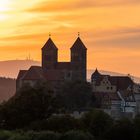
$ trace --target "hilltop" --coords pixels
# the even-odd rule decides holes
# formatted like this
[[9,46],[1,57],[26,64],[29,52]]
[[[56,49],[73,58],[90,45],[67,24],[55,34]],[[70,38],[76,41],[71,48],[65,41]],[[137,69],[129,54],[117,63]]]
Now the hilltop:
[[[26,70],[27,69],[31,66],[34,65],[40,66],[42,64],[38,61],[30,60],[9,60],[7,61],[0,61],[0,77],[5,77],[16,78],[18,73],[20,69]],[[128,74],[123,74],[118,72],[114,72],[106,70],[98,70],[103,74],[114,75],[121,76],[125,76]],[[90,79],[91,75],[94,71],[96,69],[89,69],[87,72],[87,78]],[[139,77],[133,76],[135,77],[131,77],[137,82],[140,82],[140,77]]]
[[[41,65],[39,61],[29,60],[12,60],[8,61],[0,61],[0,78],[1,76],[0,81],[0,102],[4,100],[6,100],[15,94],[16,86],[16,82],[15,78],[16,78],[18,73],[20,69],[25,69],[25,70],[29,68],[32,65],[39,65],[37,66]],[[115,72],[108,71],[102,70],[99,71],[103,74],[114,75],[121,76],[125,76],[128,74],[123,74]],[[91,74],[94,72],[94,68],[93,70],[88,70],[87,73],[88,80],[90,81]],[[140,82],[140,77],[132,77],[135,81],[136,82]],[[9,78],[2,78],[4,77],[11,77]]]
[[29,60],[9,60],[7,61],[0,61],[0,75],[1,77],[5,77],[16,78],[18,73],[20,69],[26,70],[27,69],[32,65],[40,65],[40,62],[39,61]]

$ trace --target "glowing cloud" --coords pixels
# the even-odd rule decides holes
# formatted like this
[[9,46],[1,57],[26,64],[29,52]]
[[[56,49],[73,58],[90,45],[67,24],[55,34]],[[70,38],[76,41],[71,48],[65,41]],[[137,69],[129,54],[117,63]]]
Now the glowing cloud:
[[58,46],[60,50],[59,60],[69,60],[69,49],[75,40],[77,36],[77,32],[81,31],[81,37],[88,49],[88,68],[93,68],[97,67],[101,69],[126,73],[131,73],[135,75],[140,75],[140,70],[138,69],[140,55],[140,29],[140,21],[139,17],[140,9],[140,0],[73,0],[0,0],[0,60],[13,59],[17,58],[24,59],[29,52],[35,60],[41,60],[40,50],[48,38],[49,31],[52,33],[52,38]]

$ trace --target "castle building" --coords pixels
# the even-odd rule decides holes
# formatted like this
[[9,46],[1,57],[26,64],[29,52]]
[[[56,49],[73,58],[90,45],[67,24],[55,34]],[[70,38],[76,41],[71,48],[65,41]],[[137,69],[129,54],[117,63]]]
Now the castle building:
[[103,110],[114,118],[117,119],[122,117],[123,116],[132,118],[133,117],[136,115],[136,104],[134,90],[135,83],[133,81],[129,76],[116,76],[104,75],[102,74],[96,69],[94,73],[92,74],[91,79],[91,83],[93,92],[99,102],[100,106]]
[[56,86],[61,83],[67,81],[72,81],[79,80],[86,81],[86,77],[87,57],[87,49],[79,36],[78,37],[70,49],[71,53],[71,61],[69,62],[58,62],[58,49],[52,39],[51,40],[50,36],[48,40],[42,48],[42,66],[32,66],[28,69],[30,70],[20,70],[17,79],[17,89],[20,89],[23,85],[27,83],[31,85],[29,86],[33,86],[38,82],[43,81],[47,81],[55,86]]

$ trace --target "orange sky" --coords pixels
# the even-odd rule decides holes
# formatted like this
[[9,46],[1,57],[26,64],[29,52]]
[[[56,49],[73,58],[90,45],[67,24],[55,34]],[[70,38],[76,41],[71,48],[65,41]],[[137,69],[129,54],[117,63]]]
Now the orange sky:
[[52,34],[52,38],[60,50],[59,53],[59,60],[62,61],[63,60],[68,61],[70,56],[69,55],[69,49],[75,40],[77,36],[77,32],[81,32],[81,37],[88,49],[88,68],[95,68],[107,70],[112,71],[120,72],[128,74],[129,73],[136,76],[140,76],[140,0],[0,0],[0,60],[25,59],[29,53],[34,60],[40,60],[41,53],[40,49],[44,44],[47,41],[49,32]]

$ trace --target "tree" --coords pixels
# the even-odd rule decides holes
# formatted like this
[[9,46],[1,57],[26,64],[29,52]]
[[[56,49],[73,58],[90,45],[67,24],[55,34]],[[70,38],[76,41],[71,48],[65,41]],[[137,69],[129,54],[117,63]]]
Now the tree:
[[81,81],[76,81],[72,82],[68,82],[64,83],[64,84],[61,89],[61,93],[60,91],[59,96],[61,96],[61,100],[63,103],[66,109],[66,110],[70,110],[84,108],[91,107],[94,97],[93,98],[92,89],[90,83],[85,82]]
[[109,140],[125,140],[123,139],[129,140],[133,140],[134,134],[134,129],[133,124],[130,120],[126,118],[122,118],[122,119],[115,122],[115,123],[107,135],[106,134],[106,139]]
[[52,96],[51,90],[44,84],[42,85],[37,86],[34,88],[27,85],[23,86],[19,92],[7,102],[0,107],[0,125],[4,127],[10,129],[22,128],[29,124],[31,122],[37,120],[46,118],[49,114],[49,109],[53,94]]
[[0,131],[0,140],[7,140],[12,136],[11,132],[7,131]]
[[84,126],[82,122],[78,119],[76,119],[68,115],[63,115],[65,116],[53,116],[45,120],[36,121],[30,124],[29,129],[37,131],[44,131],[44,130],[59,132],[65,132],[71,130],[84,130]]
[[140,138],[140,116],[136,116],[134,120],[134,140],[139,140]]
[[93,136],[89,133],[88,132],[76,131],[70,131],[66,132],[62,137],[61,140],[95,140]]
[[34,140],[59,140],[61,135],[58,133],[53,132],[49,131],[45,132],[42,132],[36,133],[33,137]]
[[85,126],[90,133],[94,135],[94,136],[98,138],[99,137],[103,137],[108,131],[109,130],[110,130],[113,124],[113,119],[107,114],[100,110],[93,110],[87,113],[81,118],[85,125]]

